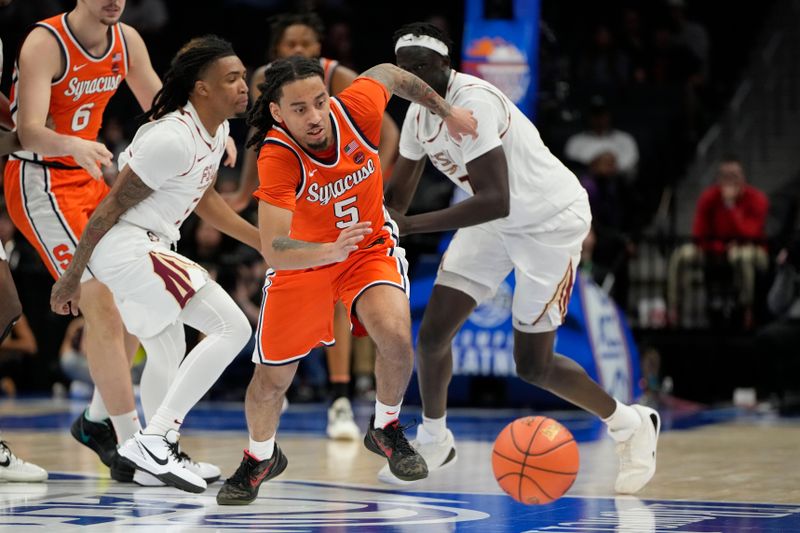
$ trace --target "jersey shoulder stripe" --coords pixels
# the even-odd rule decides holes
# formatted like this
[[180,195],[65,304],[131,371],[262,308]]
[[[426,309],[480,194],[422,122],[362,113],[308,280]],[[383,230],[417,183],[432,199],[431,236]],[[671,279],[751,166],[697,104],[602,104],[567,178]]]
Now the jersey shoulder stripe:
[[333,104],[337,107],[345,122],[358,139],[363,144],[374,153],[378,154],[378,147],[369,141],[366,136],[358,126],[353,119],[346,107],[338,97],[332,97],[331,100]]
[[306,170],[303,164],[301,155],[298,152],[292,145],[280,139],[273,137],[269,137],[264,141],[264,145],[269,144],[282,147],[292,153],[297,160],[300,171],[300,179],[296,188],[296,199],[300,198],[305,188],[307,182],[306,175]]

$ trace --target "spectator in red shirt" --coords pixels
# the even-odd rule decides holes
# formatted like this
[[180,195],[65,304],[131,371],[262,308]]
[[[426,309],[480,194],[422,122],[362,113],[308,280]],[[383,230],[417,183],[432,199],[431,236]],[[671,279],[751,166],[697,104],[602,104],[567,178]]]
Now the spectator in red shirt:
[[736,158],[727,158],[720,163],[717,175],[717,182],[704,190],[698,201],[692,233],[697,243],[707,252],[723,254],[733,246],[755,244],[765,239],[764,228],[769,206],[767,195],[747,183],[742,166]]
[[[747,183],[743,167],[737,158],[728,156],[720,162],[716,176],[716,183],[704,190],[698,200],[692,232],[695,243],[681,246],[670,260],[668,287],[671,317],[677,323],[680,300],[685,300],[688,278],[684,272],[690,265],[705,265],[707,285],[714,281],[725,280],[725,276],[719,276],[720,270],[726,268],[732,273],[732,288],[737,297],[737,303],[743,313],[744,326],[749,329],[753,324],[753,309],[757,274],[766,270],[768,266],[768,257],[764,244],[766,237],[764,229],[769,208],[768,198],[763,192]],[[712,306],[716,305],[714,301],[707,301]]]

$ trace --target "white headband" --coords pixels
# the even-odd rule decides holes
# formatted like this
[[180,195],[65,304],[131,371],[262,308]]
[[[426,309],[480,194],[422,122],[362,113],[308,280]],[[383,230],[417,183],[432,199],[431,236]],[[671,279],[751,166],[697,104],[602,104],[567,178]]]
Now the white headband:
[[418,46],[430,49],[444,56],[448,56],[449,51],[447,45],[441,41],[433,37],[425,35],[419,36],[411,34],[406,34],[398,39],[395,46],[395,54],[400,48],[412,46]]

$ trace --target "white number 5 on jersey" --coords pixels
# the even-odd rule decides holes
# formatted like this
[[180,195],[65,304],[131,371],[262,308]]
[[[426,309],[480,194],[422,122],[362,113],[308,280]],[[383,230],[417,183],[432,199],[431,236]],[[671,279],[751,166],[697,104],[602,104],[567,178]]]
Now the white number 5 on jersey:
[[342,220],[336,221],[336,227],[340,229],[344,229],[358,223],[360,219],[358,209],[356,206],[347,207],[357,201],[357,196],[354,196],[335,203],[334,208],[335,216]]

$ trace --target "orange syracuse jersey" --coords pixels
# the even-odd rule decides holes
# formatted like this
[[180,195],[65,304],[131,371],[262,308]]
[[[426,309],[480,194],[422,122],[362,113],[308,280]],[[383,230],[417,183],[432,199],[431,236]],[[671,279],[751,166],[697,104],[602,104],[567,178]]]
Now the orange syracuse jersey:
[[[50,102],[48,113],[56,132],[95,141],[102,124],[103,113],[108,102],[128,73],[128,53],[121,25],[117,23],[110,27],[110,42],[107,50],[100,56],[94,56],[84,49],[70,29],[67,20],[67,13],[36,22],[35,26],[48,29],[58,42],[65,60],[65,68],[63,74],[52,82]],[[18,68],[15,67],[10,96],[10,110],[16,123],[17,103]],[[46,161],[53,161],[69,166],[78,166],[72,157],[46,157]],[[21,158],[39,160],[43,158],[25,152],[20,152]]]
[[261,148],[258,163],[260,184],[254,196],[262,201],[293,211],[290,238],[311,242],[334,242],[342,230],[358,222],[371,221],[372,233],[359,243],[360,248],[367,248],[391,240],[398,241],[383,207],[383,181],[377,148],[380,132],[380,125],[389,94],[382,84],[369,78],[359,78],[338,96],[331,99],[331,115],[334,151],[330,159],[321,159],[319,155],[304,149],[282,125],[274,125],[267,135]]

